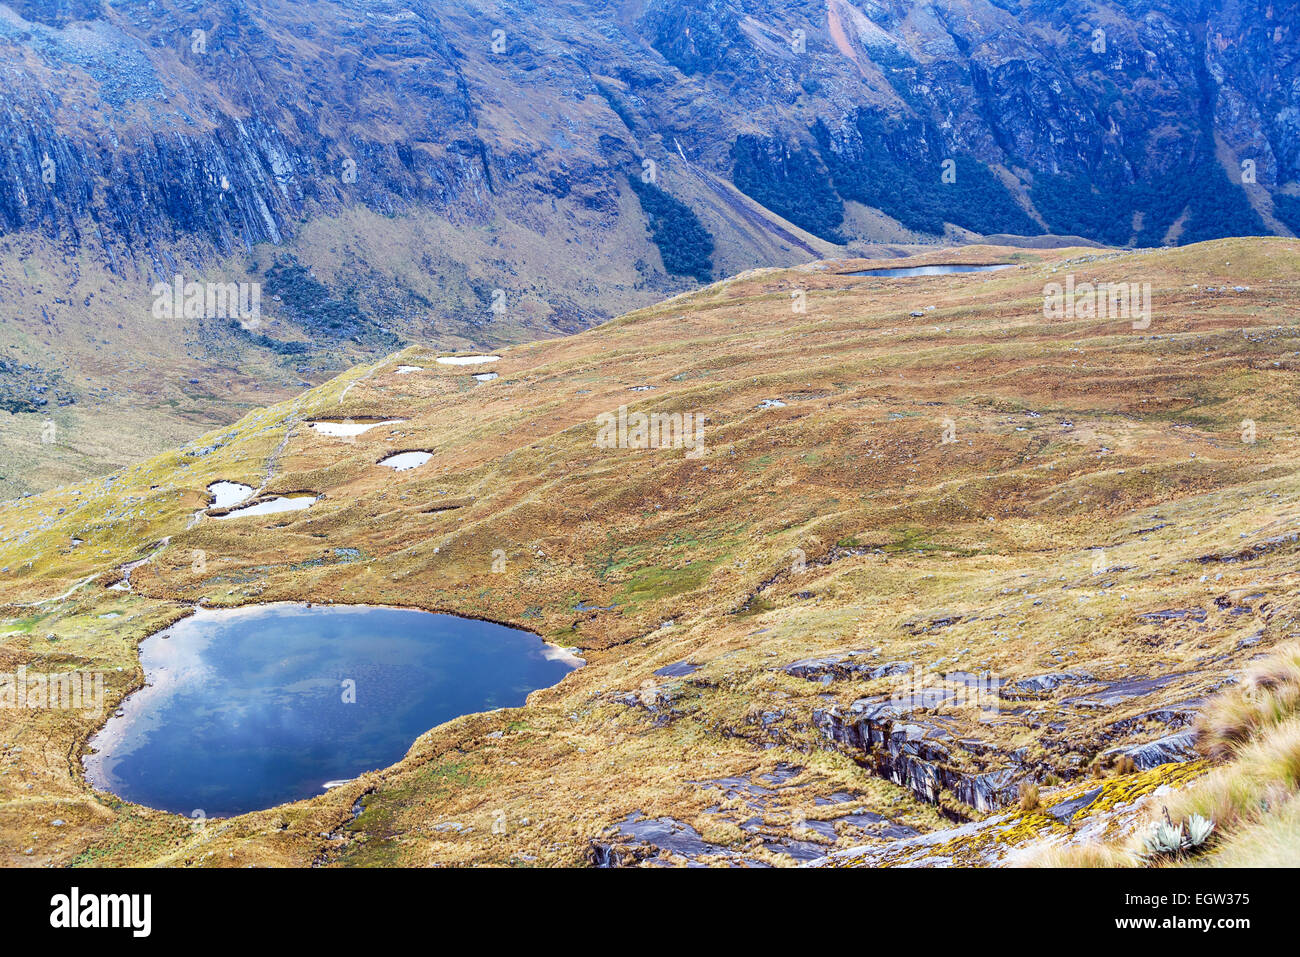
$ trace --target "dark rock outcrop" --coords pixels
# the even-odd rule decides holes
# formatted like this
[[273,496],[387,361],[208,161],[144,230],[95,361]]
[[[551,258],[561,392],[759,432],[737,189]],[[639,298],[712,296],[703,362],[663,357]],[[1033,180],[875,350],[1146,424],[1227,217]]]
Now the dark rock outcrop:
[[[1021,769],[1009,760],[1005,766],[986,770],[969,770],[958,766],[957,754],[979,743],[958,740],[939,720],[918,717],[907,704],[863,698],[844,710],[834,707],[813,711],[814,722],[824,735],[852,757],[872,768],[878,775],[908,789],[927,802],[938,803],[942,791],[948,791],[960,801],[982,812],[1002,806],[1016,796]],[[937,698],[914,703],[930,707],[940,702]]]
[[873,653],[869,650],[858,650],[799,660],[781,669],[790,675],[812,681],[855,678],[861,680],[869,680],[905,674],[911,671],[913,666],[907,662],[890,662],[879,664],[860,659]]
[[1060,803],[1047,809],[1047,814],[1063,824],[1070,824],[1078,814],[1091,806],[1102,793],[1103,789],[1100,786],[1074,798]]
[[1195,748],[1197,736],[1193,729],[1172,734],[1141,745],[1125,746],[1112,749],[1103,753],[1104,757],[1126,756],[1132,759],[1137,770],[1145,770],[1162,764],[1192,760],[1200,757]]

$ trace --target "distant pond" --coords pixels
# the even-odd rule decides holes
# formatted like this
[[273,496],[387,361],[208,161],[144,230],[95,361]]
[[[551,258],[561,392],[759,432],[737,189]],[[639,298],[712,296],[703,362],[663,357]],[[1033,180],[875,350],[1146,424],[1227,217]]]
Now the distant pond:
[[309,797],[365,772],[396,764],[423,732],[463,714],[522,705],[529,692],[555,684],[582,662],[530,633],[493,623],[419,611],[376,607],[278,604],[222,610],[205,609],[144,640],[139,647],[147,686],[128,697],[92,741],[84,762],[88,780],[95,786],[142,805],[189,816],[229,816]]
[[954,264],[941,264],[909,267],[874,269],[850,272],[841,274],[851,276],[866,276],[890,278],[927,276],[958,273],[966,273],[992,271],[1010,268],[1015,264],[972,265]]

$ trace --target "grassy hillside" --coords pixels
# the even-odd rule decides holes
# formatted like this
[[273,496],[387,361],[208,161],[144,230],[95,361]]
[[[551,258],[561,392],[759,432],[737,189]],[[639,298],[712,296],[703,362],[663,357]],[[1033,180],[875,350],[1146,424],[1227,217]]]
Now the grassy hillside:
[[[480,616],[516,625],[580,650],[588,665],[518,708],[459,718],[420,737],[403,762],[307,801],[200,826],[93,791],[80,776],[79,749],[103,719],[61,711],[0,712],[0,843],[5,864],[369,864],[637,862],[663,853],[668,861],[790,864],[826,853],[835,864],[1003,863],[1045,839],[1066,847],[1128,834],[1167,794],[1201,779],[1230,757],[1148,747],[1184,730],[1253,659],[1296,634],[1296,389],[1300,243],[1259,238],[1148,252],[973,248],[917,261],[1014,262],[1003,272],[911,279],[843,276],[864,261],[754,271],[622,317],[578,336],[505,348],[485,383],[420,346],[362,367],[112,476],[0,505],[0,667],[107,672],[111,706],[142,681],[136,643],[194,606],[289,600],[383,603]],[[1044,287],[1066,280],[1151,283],[1150,326],[1112,318],[1043,318]],[[705,450],[597,448],[598,416],[625,406],[634,411],[705,415]],[[306,512],[218,522],[203,514],[206,485],[220,479],[323,496]],[[855,744],[864,713],[921,674],[937,696],[903,696],[896,717],[921,765]],[[403,418],[347,443],[305,427],[313,417]],[[401,474],[374,465],[388,451],[432,450],[428,464]],[[961,698],[966,675],[997,679],[997,700]],[[697,843],[649,839],[640,821],[655,819]],[[1084,797],[1076,815],[1047,813]]]
[[[174,281],[171,273],[154,274],[141,265],[114,275],[90,249],[72,263],[52,244],[34,237],[10,237],[0,249],[0,289],[8,292],[0,309],[0,359],[17,365],[20,375],[0,367],[0,498],[8,498],[104,474],[234,421],[250,410],[288,398],[361,362],[377,360],[408,341],[444,348],[485,348],[572,333],[614,312],[651,302],[682,288],[682,283],[642,273],[608,253],[609,245],[655,257],[638,218],[615,224],[605,238],[580,244],[588,224],[576,220],[565,233],[505,219],[475,229],[432,215],[386,217],[361,209],[312,220],[287,247],[259,246],[250,253],[175,268],[185,281],[261,283],[263,325],[251,333],[221,318],[160,318],[153,313],[155,283]],[[9,394],[50,398],[44,406],[3,404]],[[41,384],[52,387],[46,394],[30,391]],[[52,423],[54,441],[41,441]]]
[[[614,315],[697,285],[696,279],[665,275],[663,257],[648,232],[641,202],[626,181],[611,213],[572,199],[558,202],[559,223],[546,222],[517,209],[479,225],[454,222],[432,212],[387,217],[362,208],[312,218],[286,246],[260,245],[245,253],[174,267],[184,281],[261,283],[263,326],[249,332],[224,319],[155,317],[154,284],[173,282],[174,274],[124,262],[117,273],[105,267],[104,251],[87,248],[73,261],[47,240],[28,235],[9,236],[0,247],[0,498],[11,498],[103,474],[158,453],[331,378],[357,363],[375,361],[406,342],[446,349],[487,349],[570,334]],[[791,263],[838,254],[835,248],[774,217],[721,182],[683,164],[664,167],[670,204],[685,196],[701,213],[691,238],[719,237],[715,268],[723,274],[739,272],[756,261]],[[675,270],[709,278],[708,253],[677,263],[681,236],[672,228],[662,237]]]

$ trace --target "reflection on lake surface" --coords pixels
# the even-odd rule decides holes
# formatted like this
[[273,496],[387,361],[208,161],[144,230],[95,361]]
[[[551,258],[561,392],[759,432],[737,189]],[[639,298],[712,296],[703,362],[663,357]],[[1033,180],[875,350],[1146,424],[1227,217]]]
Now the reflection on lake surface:
[[280,496],[250,505],[220,516],[215,516],[216,520],[224,520],[302,510],[308,508],[316,502],[318,497],[310,494],[303,495]]
[[207,491],[212,498],[211,508],[229,508],[240,503],[252,495],[255,490],[250,486],[228,481],[218,481],[208,486]]
[[277,604],[229,610],[205,609],[140,643],[147,686],[129,697],[90,744],[99,751],[85,756],[87,778],[96,786],[143,805],[186,815],[228,816],[313,796],[326,787],[400,761],[419,734],[462,714],[522,705],[529,692],[552,685],[582,662],[529,633],[492,623],[412,610],[355,606]]

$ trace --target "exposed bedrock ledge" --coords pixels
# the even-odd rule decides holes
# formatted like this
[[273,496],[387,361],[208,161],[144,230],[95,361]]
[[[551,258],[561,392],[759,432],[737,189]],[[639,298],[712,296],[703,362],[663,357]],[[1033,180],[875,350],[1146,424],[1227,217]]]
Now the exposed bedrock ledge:
[[1145,770],[1163,764],[1188,761],[1200,757],[1195,749],[1196,733],[1192,729],[1171,734],[1141,745],[1118,747],[1102,753],[1104,757],[1126,756],[1132,759],[1135,767],[1139,770]]
[[906,788],[923,800],[938,804],[941,792],[947,790],[958,800],[982,812],[1001,807],[1017,796],[1019,780],[1028,771],[1022,763],[1010,758],[1005,766],[984,771],[969,771],[955,767],[955,754],[960,751],[971,754],[987,750],[980,742],[960,741],[938,723],[920,720],[905,707],[885,701],[862,699],[843,710],[837,706],[813,711],[814,722],[820,731],[840,748],[884,778]]
[[[879,776],[906,788],[923,800],[938,804],[943,791],[980,812],[992,811],[1018,799],[1021,780],[1033,780],[1043,769],[1020,760],[1018,752],[1004,753],[977,739],[955,735],[945,718],[917,713],[943,703],[945,690],[929,689],[900,701],[877,698],[860,699],[845,709],[839,706],[813,710],[813,722],[822,735],[849,756]],[[1154,722],[1178,730],[1149,742],[1116,746],[1099,753],[1106,765],[1119,757],[1129,757],[1138,771],[1164,764],[1196,760],[1196,732],[1189,728],[1200,702],[1195,700],[1155,709],[1110,725],[1111,734],[1129,734]]]
[[841,679],[851,679],[870,680],[907,674],[914,668],[911,663],[899,661],[877,664],[867,659],[878,653],[878,650],[857,650],[811,658],[802,659],[786,666],[781,670],[790,675],[812,681],[825,681]]
[[[118,149],[72,138],[51,119],[58,107],[47,97],[25,104],[30,115],[19,114],[12,105],[0,110],[0,236],[33,229],[77,245],[96,236],[125,253],[135,247],[170,246],[180,237],[208,243],[222,255],[258,243],[283,243],[306,213],[363,205],[387,216],[422,205],[445,211],[455,205],[464,215],[481,206],[488,191],[488,153],[481,142],[469,137],[453,140],[439,158],[426,158],[421,166],[410,171],[400,162],[401,146],[335,141],[314,128],[298,129],[293,137],[281,131],[272,116],[255,113],[241,119],[217,115],[210,129],[194,132],[125,131]],[[356,154],[367,175],[351,187],[339,179],[340,163]],[[498,157],[506,165],[514,158]]]

